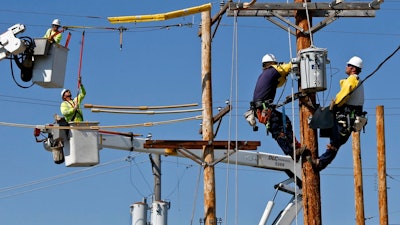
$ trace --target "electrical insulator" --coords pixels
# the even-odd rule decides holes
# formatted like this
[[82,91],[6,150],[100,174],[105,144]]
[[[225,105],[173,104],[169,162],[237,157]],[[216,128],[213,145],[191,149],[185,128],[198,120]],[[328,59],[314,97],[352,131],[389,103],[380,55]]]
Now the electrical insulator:
[[35,128],[34,131],[34,136],[37,137],[39,136],[41,132],[39,128]]

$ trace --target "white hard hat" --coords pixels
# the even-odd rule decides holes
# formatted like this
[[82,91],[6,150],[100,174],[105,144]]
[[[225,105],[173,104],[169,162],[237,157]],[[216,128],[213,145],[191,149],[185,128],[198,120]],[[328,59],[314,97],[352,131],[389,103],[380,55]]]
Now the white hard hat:
[[52,23],[52,25],[62,26],[60,24],[60,20],[58,19],[54,19]]
[[61,98],[63,98],[65,92],[70,90],[66,89],[63,89],[61,92]]
[[277,61],[274,55],[272,54],[267,54],[265,55],[264,55],[262,59],[262,63],[267,62],[277,62]]
[[353,57],[346,63],[352,65],[356,67],[361,68],[363,67],[363,63],[362,59],[356,56]]

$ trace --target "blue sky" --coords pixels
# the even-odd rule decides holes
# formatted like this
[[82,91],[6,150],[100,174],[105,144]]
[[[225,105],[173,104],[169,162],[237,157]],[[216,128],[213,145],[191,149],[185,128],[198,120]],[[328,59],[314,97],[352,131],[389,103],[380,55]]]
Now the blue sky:
[[[25,24],[26,30],[22,35],[34,38],[42,36],[54,18],[60,18],[62,25],[117,28],[121,25],[129,29],[124,32],[122,51],[119,46],[119,32],[108,29],[72,29],[64,87],[76,94],[81,34],[85,30],[85,40],[82,69],[82,79],[87,91],[84,103],[107,105],[166,105],[192,103],[201,104],[201,41],[197,34],[200,22],[200,14],[160,22],[114,25],[107,21],[107,16],[138,15],[160,13],[201,5],[208,1],[152,1],[93,1],[66,1],[10,1],[1,7],[0,32],[17,23]],[[12,225],[23,224],[99,224],[130,224],[129,206],[146,198],[151,202],[153,179],[148,155],[104,148],[100,153],[101,165],[90,168],[71,168],[54,164],[51,154],[35,141],[32,129],[18,127],[0,126],[1,146],[0,220],[2,224]],[[212,42],[212,78],[214,115],[228,98],[233,102],[233,111],[224,118],[217,136],[217,140],[259,140],[262,144],[257,151],[283,154],[278,145],[262,130],[254,133],[242,116],[248,107],[256,80],[261,71],[260,62],[263,54],[272,53],[281,61],[288,61],[296,55],[295,38],[263,18],[236,18],[224,16]],[[385,106],[385,129],[389,224],[400,224],[399,192],[400,182],[398,145],[400,118],[398,84],[398,67],[400,56],[398,52],[373,76],[365,82],[365,108],[368,112],[369,120],[366,130],[361,136],[365,212],[366,224],[379,224],[375,110],[378,105]],[[374,18],[340,18],[316,33],[313,38],[314,46],[327,49],[330,62],[327,66],[328,91],[318,93],[318,101],[325,106],[339,89],[339,80],[345,78],[344,70],[347,60],[355,54],[364,60],[364,68],[361,77],[367,76],[391,53],[399,46],[400,37],[398,16],[400,9],[400,1],[386,0]],[[258,224],[266,204],[276,194],[273,185],[288,178],[283,173],[246,167],[238,167],[217,164],[216,175],[217,217],[222,218],[224,224]],[[9,61],[3,59],[0,63],[1,79],[0,86],[1,122],[35,125],[52,123],[54,114],[59,112],[60,88],[50,89],[35,85],[29,88],[20,88],[13,80]],[[199,224],[199,218],[203,217],[203,185],[199,165],[188,159],[169,157],[163,157],[162,198],[171,202],[168,221],[173,225]],[[327,225],[355,223],[352,149],[350,140],[341,149],[333,163],[321,173],[322,222]],[[115,130],[146,135],[151,132],[154,140],[203,139],[198,133],[200,120],[173,124]],[[85,120],[99,121],[101,125],[115,125],[162,121],[198,115],[196,113],[165,115],[129,115],[94,113],[84,109]],[[272,217],[276,216],[290,198],[286,193],[278,193]],[[298,83],[289,79],[284,89],[277,92],[285,98]],[[296,101],[293,120],[298,138],[298,109]],[[319,138],[319,153],[324,152],[328,139]],[[212,16],[218,12],[220,2],[212,2]],[[284,108],[292,119],[292,104]],[[23,85],[31,85],[18,80],[19,71],[15,69],[16,79]],[[302,211],[297,221],[302,224]],[[134,157],[132,161],[126,161],[128,156]],[[237,24],[237,35],[233,30]]]

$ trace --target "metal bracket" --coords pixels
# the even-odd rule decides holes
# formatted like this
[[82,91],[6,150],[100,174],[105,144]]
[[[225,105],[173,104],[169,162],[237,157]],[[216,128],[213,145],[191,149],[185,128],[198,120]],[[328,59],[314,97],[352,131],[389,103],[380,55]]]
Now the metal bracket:
[[311,32],[312,34],[318,31],[324,27],[328,25],[338,19],[337,15],[342,11],[337,10],[322,21],[320,22],[316,25],[311,28],[309,29],[311,30],[304,32],[308,34]]
[[206,163],[201,158],[184,148],[178,148],[175,150],[184,156],[191,159],[195,162],[199,164],[199,165],[203,165]]
[[[338,19],[338,15],[340,14],[342,10],[337,10],[333,12],[335,13],[330,13],[330,15],[322,21],[317,24],[306,31],[302,28],[294,24],[290,21],[282,16],[280,14],[273,11],[269,11],[269,13],[276,17],[291,27],[296,28],[294,29],[298,30],[305,35],[309,35],[311,33],[313,34],[334,21]],[[286,31],[288,31],[287,27],[281,23],[268,16],[264,17],[274,24],[283,29]],[[295,36],[296,32],[292,30],[289,30],[290,33]]]
[[[290,21],[277,13],[273,11],[269,11],[272,15],[276,17],[287,24],[288,25],[298,30],[304,34],[307,34],[304,31],[304,29],[294,24]],[[268,20],[286,31],[287,31],[288,28],[282,24],[280,22],[273,19],[269,17],[264,17]],[[292,30],[289,30],[289,31],[292,35],[296,35],[296,32]]]

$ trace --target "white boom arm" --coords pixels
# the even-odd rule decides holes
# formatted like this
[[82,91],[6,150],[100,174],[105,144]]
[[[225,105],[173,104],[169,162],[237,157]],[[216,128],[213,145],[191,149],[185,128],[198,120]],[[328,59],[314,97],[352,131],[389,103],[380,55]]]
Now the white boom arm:
[[[70,123],[72,130],[59,129],[58,125],[37,127],[34,133],[38,142],[37,135],[38,137],[40,132],[49,133],[49,137],[43,140],[45,149],[53,152],[53,158],[56,152],[60,152],[59,141],[63,141],[64,152],[66,155],[66,166],[92,166],[99,163],[98,157],[100,149],[106,148],[147,153],[152,154],[190,158],[194,161],[200,164],[204,164],[201,149],[188,149],[180,148],[176,149],[154,148],[149,147],[156,147],[156,142],[147,138],[139,138],[132,135],[122,135],[113,133],[101,132],[95,129],[86,129],[84,128],[78,129],[80,124]],[[301,163],[296,163],[288,156],[237,149],[228,151],[224,150],[214,150],[215,164],[221,162],[227,163],[234,162],[241,165],[280,171],[284,171],[290,178],[285,181],[275,185],[275,189],[291,194],[292,198],[284,210],[282,210],[273,222],[274,225],[290,225],[298,213],[302,209],[301,176]],[[259,225],[265,225],[274,203],[270,201],[267,206]],[[291,187],[290,184],[296,183],[297,180],[297,185]]]
[[15,24],[15,25],[11,27],[4,33],[0,35],[0,60],[2,60],[11,54],[16,55],[17,55],[24,52],[26,48],[26,47],[23,41],[18,38],[14,36],[19,33],[24,32],[25,28],[25,26],[21,24]]
[[[290,172],[293,175],[298,174],[297,178],[301,181],[301,164],[299,163],[294,164],[290,156],[278,155],[269,153],[259,152],[240,150],[235,153],[232,149],[229,158],[227,156],[227,152],[223,150],[214,150],[214,158],[218,161],[226,163],[231,162],[236,162],[240,165],[274,170]],[[102,148],[106,148],[142,152],[163,155],[170,155],[172,154],[178,157],[188,157],[202,164],[202,150],[192,150],[178,149],[177,152],[170,153],[166,149],[146,148],[143,146],[147,139],[143,138],[133,138],[119,135],[107,134],[101,134],[101,142],[100,144]]]

